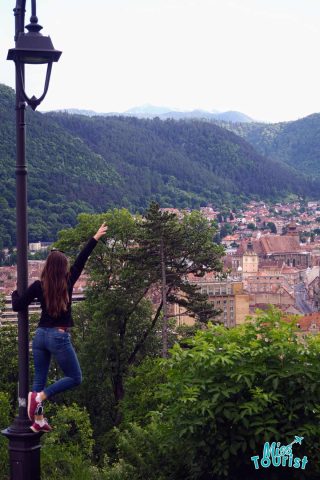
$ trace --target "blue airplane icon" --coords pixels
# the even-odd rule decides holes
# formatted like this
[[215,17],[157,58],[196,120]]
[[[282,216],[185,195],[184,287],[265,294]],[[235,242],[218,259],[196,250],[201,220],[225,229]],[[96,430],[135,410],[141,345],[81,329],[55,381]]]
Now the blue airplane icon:
[[292,445],[296,444],[296,443],[301,445],[302,443],[302,439],[303,441],[304,437],[295,436],[294,441],[292,442],[288,445],[287,446],[287,447],[291,447]]
[[294,444],[295,443],[299,443],[301,446],[302,440],[305,438],[303,437],[295,436]]

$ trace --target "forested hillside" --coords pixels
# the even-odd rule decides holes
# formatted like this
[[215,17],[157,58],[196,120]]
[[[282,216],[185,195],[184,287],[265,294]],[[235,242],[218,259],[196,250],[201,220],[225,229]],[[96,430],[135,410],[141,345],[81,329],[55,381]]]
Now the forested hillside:
[[[250,198],[279,199],[290,193],[314,196],[318,195],[318,182],[312,182],[292,168],[279,162],[267,160],[245,141],[234,134],[211,123],[197,120],[183,121],[152,119],[139,119],[132,117],[90,117],[60,113],[41,114],[27,109],[27,153],[29,190],[29,241],[54,240],[59,229],[74,225],[78,212],[99,212],[115,207],[127,207],[132,211],[143,210],[151,200],[157,200],[161,206],[187,207],[196,208],[210,202],[215,205],[239,203]],[[0,247],[15,245],[15,124],[14,91],[8,87],[0,84],[0,211],[2,220],[0,224]]]
[[[120,181],[119,176],[101,157],[90,150],[81,139],[69,134],[64,129],[44,115],[27,109],[26,119],[27,123],[27,142],[26,153],[28,169],[29,241],[54,239],[58,230],[64,227],[74,225],[77,214],[84,211],[89,212],[105,210],[106,206],[115,206],[113,193]],[[0,247],[15,245],[15,122],[14,93],[10,88],[0,85],[0,180],[1,184],[0,199]]]
[[320,176],[320,114],[314,114],[307,117],[295,121],[272,124],[250,123],[235,124],[229,123],[224,125],[230,130],[247,140],[258,151],[263,155],[276,160],[287,163],[302,172],[314,176]]
[[182,121],[117,117],[89,117],[60,113],[47,115],[61,125],[70,133],[78,136],[95,152],[104,157],[107,163],[115,168],[125,183],[126,190],[124,198],[118,200],[128,202],[127,206],[135,205],[145,207],[152,196],[164,206],[196,207],[201,203],[211,202],[217,205],[226,202],[245,200],[253,196],[264,198],[275,199],[291,192],[299,193],[303,195],[315,188],[295,171],[284,164],[266,159],[260,155],[246,142],[237,136],[211,123],[196,120]]

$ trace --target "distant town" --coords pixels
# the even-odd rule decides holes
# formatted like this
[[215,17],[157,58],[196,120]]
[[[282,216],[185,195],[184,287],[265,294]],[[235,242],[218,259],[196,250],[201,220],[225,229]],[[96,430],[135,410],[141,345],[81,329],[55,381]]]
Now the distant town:
[[[318,333],[320,329],[320,253],[320,201],[267,204],[263,202],[252,201],[241,210],[217,209],[210,205],[200,208],[203,215],[217,225],[217,233],[214,240],[224,245],[225,249],[223,278],[212,273],[200,278],[196,277],[189,278],[190,282],[196,284],[202,293],[206,293],[219,313],[217,318],[227,326],[231,327],[244,322],[247,316],[254,315],[257,309],[265,310],[272,305],[281,310],[285,316],[296,315],[298,327],[304,332]],[[0,291],[6,298],[6,306],[1,316],[1,322],[16,321],[16,315],[11,309],[10,292],[16,288],[16,266],[1,266],[0,271]],[[39,278],[43,266],[44,260],[29,260],[29,279],[30,283]],[[177,305],[170,308],[170,315],[175,316],[178,324],[192,324],[194,320],[183,313]],[[87,279],[84,273],[77,283],[74,290],[75,300],[83,300]],[[29,244],[30,254],[35,256],[47,251],[49,245],[38,242]],[[164,209],[179,216],[185,215],[185,211],[172,208]],[[36,305],[30,309],[38,313],[39,309]],[[152,301],[157,302],[159,298],[156,294]]]

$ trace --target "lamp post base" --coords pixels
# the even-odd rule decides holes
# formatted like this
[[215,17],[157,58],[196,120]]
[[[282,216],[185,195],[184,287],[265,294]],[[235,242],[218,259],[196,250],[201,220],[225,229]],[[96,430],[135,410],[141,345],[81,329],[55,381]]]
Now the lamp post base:
[[41,450],[40,439],[43,433],[35,433],[30,430],[28,432],[27,426],[21,428],[20,432],[17,431],[15,424],[0,432],[9,439],[10,480],[40,480],[40,448]]

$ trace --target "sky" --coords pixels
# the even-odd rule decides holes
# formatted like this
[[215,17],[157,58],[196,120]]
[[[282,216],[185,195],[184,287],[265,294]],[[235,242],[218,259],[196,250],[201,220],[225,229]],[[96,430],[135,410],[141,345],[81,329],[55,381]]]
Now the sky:
[[[180,110],[202,109],[223,111],[232,110],[240,111],[259,121],[273,122],[295,120],[320,110],[320,0],[59,0],[37,0],[37,13],[43,34],[50,35],[55,48],[64,51],[58,63],[54,64],[49,91],[39,110],[74,108],[94,110],[98,112],[122,112],[132,107],[149,104]],[[15,0],[6,0],[0,2],[0,82],[14,88],[14,63],[6,60],[7,50],[14,47],[14,15]],[[29,66],[26,73],[28,96],[41,94],[45,73],[42,67]],[[26,20],[29,21],[31,0],[27,0]]]

